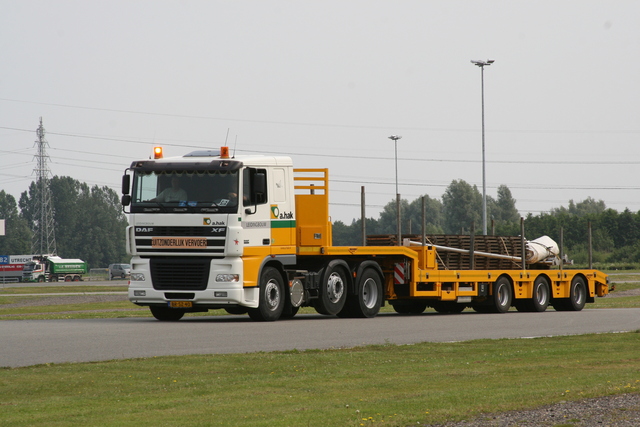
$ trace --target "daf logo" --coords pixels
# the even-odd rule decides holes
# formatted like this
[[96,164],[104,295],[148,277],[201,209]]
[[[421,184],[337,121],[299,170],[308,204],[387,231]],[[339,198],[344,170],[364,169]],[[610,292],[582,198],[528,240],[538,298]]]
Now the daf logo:
[[136,227],[135,230],[137,232],[145,233],[147,232],[151,232],[153,231],[153,227]]

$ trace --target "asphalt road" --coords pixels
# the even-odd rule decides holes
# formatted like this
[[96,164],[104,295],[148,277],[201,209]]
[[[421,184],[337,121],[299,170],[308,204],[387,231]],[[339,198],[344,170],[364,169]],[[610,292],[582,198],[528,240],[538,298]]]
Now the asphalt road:
[[640,308],[622,309],[589,309],[578,312],[561,312],[527,313],[483,314],[471,312],[453,315],[427,313],[417,316],[403,316],[393,313],[384,313],[373,319],[342,319],[317,315],[300,315],[291,320],[266,323],[253,322],[246,316],[201,317],[185,318],[178,322],[159,322],[152,318],[97,319],[77,320],[12,320],[0,322],[0,367],[17,367],[48,363],[83,362],[171,355],[237,353],[263,351],[345,348],[371,344],[464,341],[483,338],[494,339],[631,331],[640,330]]

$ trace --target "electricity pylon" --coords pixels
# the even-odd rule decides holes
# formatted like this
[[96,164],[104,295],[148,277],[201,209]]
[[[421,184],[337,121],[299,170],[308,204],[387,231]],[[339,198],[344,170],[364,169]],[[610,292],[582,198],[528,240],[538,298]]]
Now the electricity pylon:
[[34,173],[37,177],[36,190],[34,194],[35,202],[35,206],[33,220],[33,229],[32,254],[42,255],[47,254],[56,255],[56,247],[54,227],[54,220],[51,193],[49,185],[49,177],[51,173],[47,165],[47,160],[49,157],[46,152],[48,144],[44,137],[45,133],[41,117],[39,126],[36,132],[38,138],[35,142],[37,149],[37,153],[35,156],[37,163]]

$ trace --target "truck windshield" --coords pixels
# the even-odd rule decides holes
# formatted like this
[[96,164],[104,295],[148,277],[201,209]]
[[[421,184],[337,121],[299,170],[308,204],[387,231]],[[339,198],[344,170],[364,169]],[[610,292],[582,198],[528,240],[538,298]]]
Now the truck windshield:
[[238,204],[239,171],[182,171],[178,170],[170,171],[136,171],[134,177],[131,212],[222,212],[233,213],[237,212]]
[[32,271],[35,269],[36,265],[36,263],[32,262],[26,262],[23,267],[23,271]]

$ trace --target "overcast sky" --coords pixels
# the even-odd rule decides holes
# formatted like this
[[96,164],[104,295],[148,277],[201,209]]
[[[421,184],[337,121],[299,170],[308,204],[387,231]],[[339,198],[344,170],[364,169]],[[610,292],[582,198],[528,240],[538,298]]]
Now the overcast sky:
[[34,178],[36,129],[43,118],[52,175],[69,176],[92,185],[108,186],[119,192],[121,175],[133,159],[148,158],[153,145],[164,145],[166,156],[181,155],[198,148],[217,148],[226,142],[237,153],[290,154],[298,167],[329,167],[332,218],[349,223],[360,215],[360,186],[367,187],[367,216],[376,217],[385,204],[395,199],[394,143],[387,136],[398,134],[399,191],[409,202],[424,194],[439,199],[452,180],[464,180],[482,190],[481,71],[470,59],[496,59],[484,72],[487,194],[496,198],[499,184],[509,186],[521,214],[538,213],[592,197],[617,210],[640,211],[640,45],[640,1],[374,1],[114,1],[62,1],[0,0],[0,188],[18,198]]

